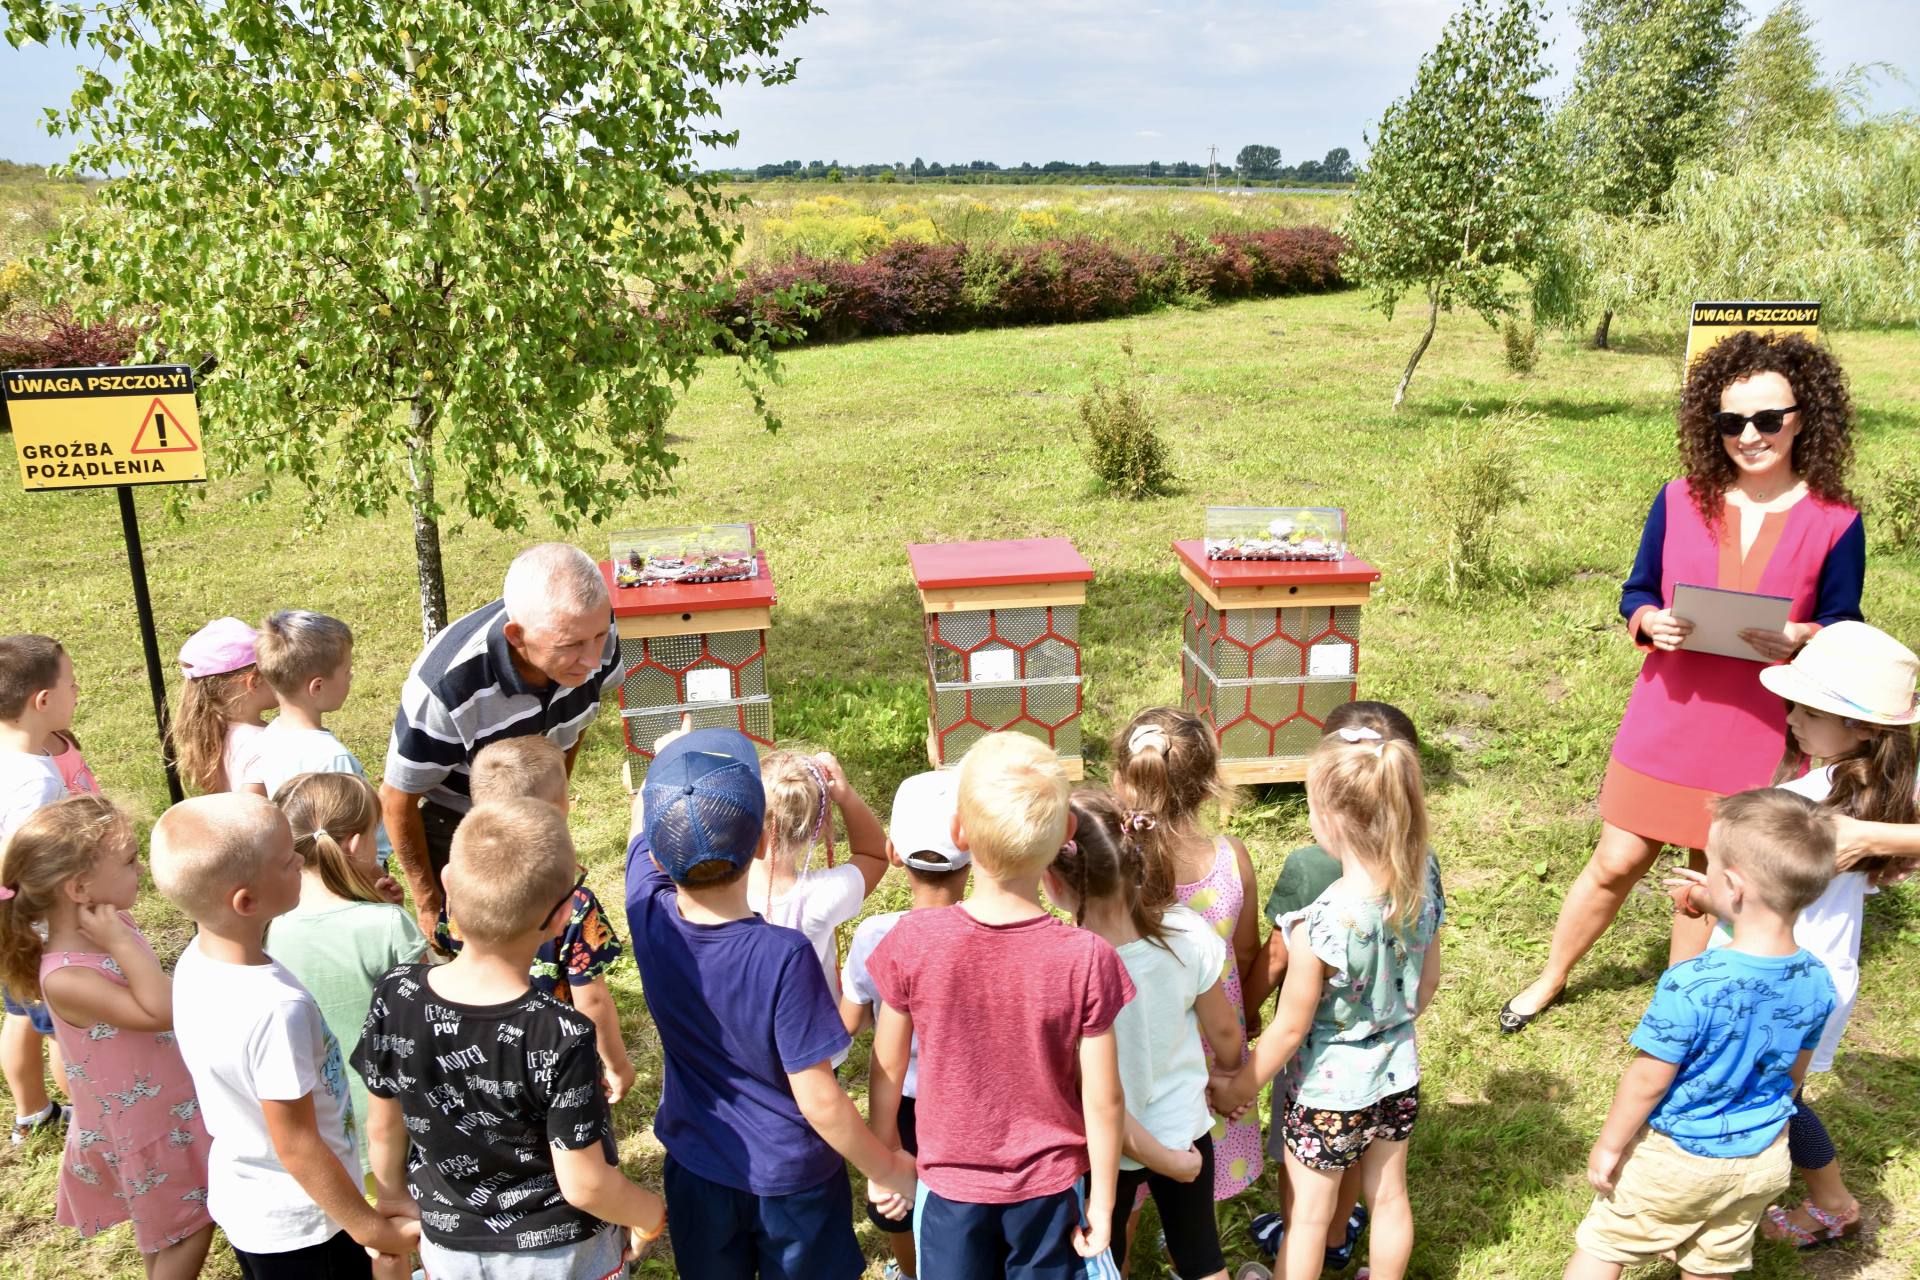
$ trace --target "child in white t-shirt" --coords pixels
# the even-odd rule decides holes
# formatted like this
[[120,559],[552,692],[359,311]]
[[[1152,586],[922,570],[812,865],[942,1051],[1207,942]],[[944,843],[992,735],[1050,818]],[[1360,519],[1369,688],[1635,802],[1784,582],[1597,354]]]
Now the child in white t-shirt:
[[[836,758],[827,753],[809,755],[791,751],[774,751],[762,760],[761,777],[766,797],[765,826],[770,838],[768,857],[754,860],[748,875],[748,906],[770,923],[800,930],[813,946],[835,999],[841,994],[834,930],[855,918],[886,871],[885,830],[864,800],[853,790]],[[837,807],[845,824],[849,855],[847,862],[830,867],[833,842],[831,811]]]
[[[1916,772],[1915,691],[1920,658],[1891,636],[1862,622],[1843,621],[1822,628],[1787,665],[1764,668],[1758,674],[1764,686],[1789,701],[1787,747],[1776,777],[1780,786],[1829,809],[1860,820],[1911,825],[1917,818],[1913,781]],[[1809,1073],[1830,1071],[1857,997],[1866,896],[1878,891],[1873,879],[1879,868],[1838,869],[1819,898],[1801,911],[1793,928],[1794,940],[1824,964],[1834,984],[1835,1002],[1807,1068]],[[1789,1153],[1808,1190],[1808,1199],[1790,1209],[1770,1207],[1760,1228],[1764,1235],[1802,1247],[1855,1234],[1861,1222],[1860,1206],[1843,1181],[1829,1133],[1799,1089],[1788,1125]],[[1703,876],[1681,869],[1667,882],[1679,907],[1698,916]],[[1709,945],[1731,943],[1731,931],[1721,923]],[[1802,773],[1814,759],[1822,765]]]
[[418,1236],[418,1209],[410,1203],[371,1205],[366,1201],[342,1055],[314,999],[293,975],[266,954],[263,943],[268,924],[300,902],[303,868],[287,819],[265,800],[244,793],[191,798],[165,813],[152,831],[152,873],[160,892],[195,921],[198,931],[177,962],[173,982],[174,1035],[191,1075],[212,1145],[208,1161],[208,1209],[239,1255],[244,1276],[293,1272],[370,1277],[369,1248],[394,1261],[410,1253]]
[[[0,637],[0,846],[30,815],[68,795],[68,784],[53,752],[64,748],[77,705],[78,688],[71,659],[59,642],[47,636],[29,634]],[[5,1009],[4,1025],[0,1025],[0,1064],[16,1109],[10,1140],[20,1146],[34,1130],[61,1122],[68,1112],[47,1093],[45,1063],[55,1029],[44,1004],[24,994],[20,1001],[1,987]],[[53,1072],[57,1080],[62,1071],[56,1057]],[[92,776],[81,767],[89,784]]]
[[[912,885],[912,910],[954,906],[963,900],[970,872],[971,855],[954,844],[952,833],[957,773],[935,771],[909,776],[895,792],[885,853],[891,865],[905,867]],[[896,911],[874,915],[862,921],[853,934],[841,978],[840,1015],[850,1036],[873,1024],[879,1000],[866,966],[877,945],[908,912]],[[911,1213],[901,1219],[886,1218],[869,1202],[866,1210],[870,1221],[887,1235],[895,1261],[888,1275],[893,1280],[912,1280],[918,1274]],[[918,1040],[911,1042],[898,1117],[902,1151],[917,1154]]]
[[1201,1036],[1219,1062],[1238,1061],[1245,1042],[1239,1014],[1224,985],[1228,959],[1227,943],[1203,917],[1182,905],[1158,908],[1142,899],[1147,854],[1131,836],[1120,804],[1103,788],[1083,788],[1073,793],[1074,832],[1044,876],[1048,900],[1073,914],[1076,924],[1113,944],[1137,993],[1115,1018],[1114,1029],[1127,1114],[1111,1228],[1113,1263],[1124,1267],[1129,1246],[1128,1221],[1143,1186],[1156,1202],[1174,1272],[1192,1280],[1225,1280],[1228,1274],[1214,1210],[1213,1121],[1207,1098],[1209,1071]]
[[[344,772],[368,779],[357,757],[322,724],[323,716],[342,707],[351,689],[353,636],[349,626],[336,618],[305,610],[280,610],[264,620],[255,643],[259,669],[275,693],[280,710],[255,741],[255,765],[249,781],[258,784],[260,794],[274,797],[291,778],[310,772]],[[391,849],[383,824],[377,831],[376,847],[384,871]]]

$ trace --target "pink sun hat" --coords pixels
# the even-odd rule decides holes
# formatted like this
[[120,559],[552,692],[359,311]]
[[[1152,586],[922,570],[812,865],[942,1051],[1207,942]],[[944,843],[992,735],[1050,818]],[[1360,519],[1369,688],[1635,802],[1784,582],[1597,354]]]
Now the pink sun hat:
[[204,626],[187,640],[179,653],[179,662],[183,675],[188,678],[199,678],[230,673],[256,663],[255,645],[257,633],[254,628],[242,620],[230,616],[216,619]]

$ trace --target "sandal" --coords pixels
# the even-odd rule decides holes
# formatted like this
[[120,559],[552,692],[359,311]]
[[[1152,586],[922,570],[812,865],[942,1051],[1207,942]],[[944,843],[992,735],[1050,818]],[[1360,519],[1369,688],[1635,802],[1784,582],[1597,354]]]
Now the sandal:
[[[1323,1266],[1326,1270],[1337,1271],[1342,1270],[1351,1263],[1355,1247],[1369,1220],[1369,1214],[1365,1204],[1357,1204],[1346,1223],[1346,1238],[1343,1245],[1326,1247]],[[1286,1226],[1278,1213],[1266,1213],[1255,1216],[1249,1224],[1249,1232],[1255,1244],[1268,1260],[1277,1257]]]
[[1340,1246],[1331,1246],[1326,1249],[1323,1264],[1323,1270],[1336,1272],[1343,1270],[1351,1263],[1356,1246],[1367,1225],[1370,1216],[1365,1205],[1358,1202],[1347,1220],[1345,1242]]
[[51,1127],[64,1128],[70,1121],[72,1110],[71,1106],[54,1100],[40,1111],[29,1117],[16,1117],[10,1137],[12,1146],[23,1146],[38,1131]]
[[1264,1257],[1269,1260],[1277,1258],[1284,1234],[1285,1225],[1279,1213],[1263,1213],[1253,1217],[1249,1225],[1249,1233],[1253,1241]]
[[1557,1002],[1560,997],[1558,993],[1533,1012],[1524,1014],[1513,1009],[1512,999],[1508,1000],[1500,1011],[1498,1017],[1499,1030],[1504,1034],[1515,1034],[1524,1030],[1536,1018],[1545,1012]]
[[1780,1242],[1791,1242],[1797,1250],[1835,1243],[1857,1233],[1861,1224],[1861,1215],[1857,1203],[1850,1217],[1829,1213],[1810,1201],[1806,1201],[1795,1207],[1806,1212],[1816,1225],[1813,1229],[1802,1226],[1788,1218],[1789,1211],[1774,1205],[1767,1209],[1761,1231],[1768,1239]]

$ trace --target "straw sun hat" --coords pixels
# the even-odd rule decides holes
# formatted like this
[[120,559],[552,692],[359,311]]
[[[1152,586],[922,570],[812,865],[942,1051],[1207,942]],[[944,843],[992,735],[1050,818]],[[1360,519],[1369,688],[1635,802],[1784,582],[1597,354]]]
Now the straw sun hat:
[[1916,705],[1916,675],[1920,673],[1920,657],[1888,634],[1863,622],[1841,621],[1823,628],[1813,636],[1788,665],[1763,668],[1759,674],[1762,684],[1770,691],[1790,701],[1852,720],[1880,725],[1903,726],[1920,722],[1920,706]]

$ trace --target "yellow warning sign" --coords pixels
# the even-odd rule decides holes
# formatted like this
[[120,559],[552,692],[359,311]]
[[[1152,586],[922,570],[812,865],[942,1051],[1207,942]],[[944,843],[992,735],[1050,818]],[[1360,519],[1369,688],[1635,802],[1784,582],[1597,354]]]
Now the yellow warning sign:
[[184,364],[10,371],[4,374],[3,387],[24,487],[29,490],[199,482],[207,478],[192,373]]
[[1733,302],[1698,301],[1692,304],[1684,367],[1691,369],[1694,362],[1710,348],[1732,334],[1745,330],[1771,331],[1777,333],[1798,333],[1815,342],[1818,338],[1820,305],[1818,301],[1768,302],[1755,301]]

